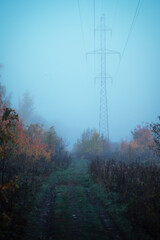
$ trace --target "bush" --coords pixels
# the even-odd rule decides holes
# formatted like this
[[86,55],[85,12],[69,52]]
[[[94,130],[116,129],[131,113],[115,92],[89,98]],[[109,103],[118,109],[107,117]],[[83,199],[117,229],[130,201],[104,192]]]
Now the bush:
[[135,228],[139,228],[143,232],[149,233],[150,239],[158,239],[158,236],[160,236],[160,186],[160,168],[158,165],[154,164],[147,165],[143,163],[132,162],[128,163],[124,162],[117,162],[113,160],[104,160],[96,159],[91,162],[90,167],[90,173],[92,177],[95,181],[101,182],[105,187],[107,192],[113,192],[118,193],[119,198],[118,201],[126,205],[127,209],[126,216]]

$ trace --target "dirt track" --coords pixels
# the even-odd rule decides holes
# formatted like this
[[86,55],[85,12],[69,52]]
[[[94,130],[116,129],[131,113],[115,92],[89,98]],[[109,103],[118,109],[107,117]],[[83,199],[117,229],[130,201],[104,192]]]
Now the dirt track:
[[62,171],[58,171],[53,178],[53,182],[45,196],[41,206],[41,211],[39,219],[36,226],[37,232],[35,237],[34,231],[30,233],[30,237],[27,239],[52,240],[118,240],[122,240],[121,234],[113,222],[108,215],[105,209],[98,198],[91,189],[93,184],[89,176],[88,171],[88,165],[87,161],[83,160],[73,160],[71,166],[67,169]]

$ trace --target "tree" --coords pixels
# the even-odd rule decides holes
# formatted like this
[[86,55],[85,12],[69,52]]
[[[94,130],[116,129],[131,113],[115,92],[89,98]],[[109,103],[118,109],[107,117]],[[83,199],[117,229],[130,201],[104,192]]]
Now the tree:
[[151,145],[152,147],[153,141],[152,132],[148,124],[146,124],[142,126],[138,125],[132,132],[131,130],[132,135],[132,139],[130,142],[122,141],[120,145],[120,158],[125,161],[131,161],[135,160],[142,161],[149,161],[153,156],[153,154],[151,150]]
[[93,130],[88,129],[82,133],[81,139],[78,140],[74,147],[74,152],[76,153],[77,157],[92,158],[96,157],[97,156],[106,156],[110,150],[110,143],[105,139],[99,135],[96,130],[92,129]]
[[2,186],[4,183],[5,169],[6,169],[7,155],[10,148],[10,143],[13,141],[14,137],[14,128],[18,120],[18,116],[14,109],[8,108],[6,108],[6,106],[2,101],[1,94],[0,96],[0,160],[1,178],[1,182]]
[[33,95],[32,97],[28,91],[24,93],[22,100],[20,98],[19,103],[19,107],[18,112],[20,117],[22,118],[25,125],[29,125],[31,122],[31,117],[34,111],[34,100]]
[[139,148],[139,150],[143,151],[148,150],[152,143],[152,133],[148,125],[146,124],[147,125],[143,126],[138,125],[137,128],[133,129],[135,130],[131,132],[133,137],[133,141],[130,142],[130,145],[134,147],[132,148]]
[[51,156],[52,160],[55,155],[59,144],[59,139],[56,134],[54,127],[53,126],[49,128],[49,130],[44,132],[42,141],[47,144],[47,149],[49,150],[50,148],[51,152]]
[[[160,122],[158,123],[151,124],[152,134],[153,132],[154,144],[152,146],[154,150],[160,158]],[[160,116],[158,116],[159,121],[160,120]]]
[[[0,91],[1,101],[8,107],[12,106],[11,105],[10,98],[11,100],[11,94],[8,96],[6,96],[6,87],[4,86],[0,83]],[[4,65],[0,64],[0,68],[4,67],[2,66]],[[1,78],[1,74],[0,76]]]

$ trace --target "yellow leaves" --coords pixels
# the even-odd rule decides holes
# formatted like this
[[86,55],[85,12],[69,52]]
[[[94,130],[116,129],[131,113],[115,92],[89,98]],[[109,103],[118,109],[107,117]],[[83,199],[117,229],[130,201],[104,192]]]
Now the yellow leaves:
[[135,149],[139,147],[139,146],[134,140],[129,143],[129,144],[131,148]]

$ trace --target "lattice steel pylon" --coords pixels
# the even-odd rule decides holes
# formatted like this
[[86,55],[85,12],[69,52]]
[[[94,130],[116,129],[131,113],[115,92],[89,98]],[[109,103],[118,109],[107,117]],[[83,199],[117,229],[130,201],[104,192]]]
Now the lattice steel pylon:
[[109,141],[109,126],[108,111],[108,107],[107,88],[107,80],[112,77],[107,73],[107,55],[110,54],[116,54],[120,55],[119,52],[107,49],[106,46],[106,32],[111,30],[106,27],[105,18],[105,14],[102,14],[100,21],[100,28],[96,29],[97,30],[100,32],[100,49],[87,53],[90,54],[96,54],[100,55],[100,61],[101,65],[100,74],[98,77],[95,78],[100,78],[101,85],[100,88],[100,99],[99,118],[99,134]]
[[101,78],[100,95],[100,100],[99,119],[99,134],[106,138],[108,141],[109,139],[109,126],[108,113],[108,109],[107,90],[107,85],[106,87],[107,82],[106,63],[106,30],[105,19],[105,15],[103,15],[101,16],[100,35],[100,41],[101,67],[100,80]]

